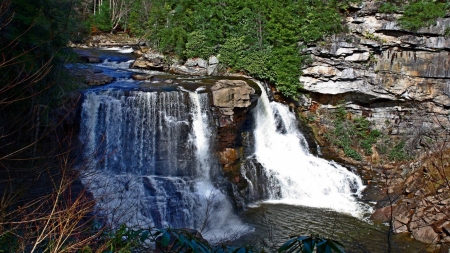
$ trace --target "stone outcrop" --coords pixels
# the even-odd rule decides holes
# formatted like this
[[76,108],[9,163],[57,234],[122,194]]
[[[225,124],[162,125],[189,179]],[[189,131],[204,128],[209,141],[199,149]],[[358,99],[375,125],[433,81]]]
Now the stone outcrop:
[[218,74],[219,59],[215,56],[211,56],[207,61],[201,58],[189,58],[182,64],[175,60],[168,59],[167,57],[161,54],[153,52],[146,52],[146,50],[135,50],[134,53],[141,56],[134,61],[130,67],[135,68],[153,70],[162,70],[169,71],[174,74],[184,75],[199,76],[211,76]]
[[251,141],[251,129],[252,119],[249,115],[250,110],[255,107],[259,96],[249,84],[250,80],[238,80],[229,79],[225,80],[219,80],[211,87],[213,111],[215,121],[218,128],[218,149],[219,160],[222,166],[225,176],[240,189],[247,187],[247,181],[243,179],[240,169],[241,164],[245,162],[247,156],[246,151],[248,152],[247,144]]
[[170,71],[176,74],[190,75],[201,76],[209,75],[209,76],[218,74],[218,65],[219,61],[216,56],[211,56],[208,61],[201,58],[190,58],[183,64],[174,63],[170,68]]
[[158,53],[155,53],[149,52],[144,54],[133,62],[130,67],[131,68],[145,69],[154,70],[163,70],[165,66],[165,59],[163,55]]
[[69,71],[72,75],[77,77],[84,83],[90,86],[99,86],[108,84],[113,82],[114,78],[108,75],[104,74],[100,71],[98,70],[86,69],[82,69],[76,68],[78,69],[70,69]]
[[251,87],[243,80],[218,80],[211,88],[213,101],[213,105],[219,108],[221,115],[228,119],[221,120],[221,126],[229,123],[228,118],[231,122],[233,120],[234,108],[245,108],[251,106],[250,95],[255,94],[255,90]]
[[81,43],[69,43],[69,45],[67,46],[74,47],[90,47],[88,48],[95,47],[121,47],[128,46],[126,47],[136,46],[140,44],[139,40],[136,38],[132,38],[127,34],[125,33],[109,34],[104,33],[106,34],[99,34],[91,36],[88,40],[84,41]]
[[[400,14],[386,14],[376,13],[381,2],[364,1],[356,12],[345,20],[351,33],[331,36],[321,43],[306,46],[304,52],[311,55],[312,64],[303,69],[303,74],[300,78],[304,92],[309,93],[309,97],[304,97],[299,101],[307,110],[314,107],[314,114],[332,112],[338,103],[343,103],[346,109],[354,115],[365,115],[381,130],[389,131],[389,135],[417,137],[417,132],[434,139],[442,135],[442,128],[450,126],[448,118],[450,103],[450,62],[449,51],[450,39],[443,36],[446,25],[450,23],[450,18],[439,19],[437,25],[420,29],[415,35],[402,29],[395,23]],[[419,151],[424,141],[408,137],[408,147]],[[386,124],[390,125],[389,130],[383,128]]]
[[[436,26],[420,29],[416,35],[401,29],[396,22],[397,14],[385,14],[375,13],[380,3],[364,2],[353,16],[346,19],[349,28],[352,33],[331,36],[323,43],[312,45],[307,45],[305,52],[311,55],[312,63],[303,70],[303,74],[300,78],[304,92],[310,93],[310,98],[305,97],[300,102],[308,108],[314,106],[315,112],[332,111],[336,106],[338,102],[344,102],[346,109],[356,115],[370,114],[369,120],[373,121],[380,129],[388,122],[391,126],[391,133],[398,136],[407,135],[416,136],[415,132],[425,129],[433,139],[438,136],[443,124],[450,126],[447,116],[450,103],[450,59],[448,51],[450,40],[442,36],[446,24],[450,23],[450,18],[440,19]],[[418,143],[410,138],[409,144]],[[421,149],[417,145],[411,148]]]
[[154,78],[154,76],[149,74],[135,73],[134,72],[131,76],[132,79],[134,80],[141,81],[145,81],[150,80]]
[[[305,44],[304,53],[311,55],[312,63],[305,67],[300,78],[304,94],[298,101],[297,105],[306,117],[317,119],[321,128],[316,132],[319,137],[332,127],[329,117],[339,105],[343,105],[350,117],[363,116],[374,123],[373,126],[391,138],[405,139],[407,148],[418,156],[431,150],[431,146],[437,147],[441,143],[448,143],[446,132],[450,125],[449,115],[450,107],[450,39],[443,36],[445,30],[450,24],[450,17],[439,19],[436,25],[419,29],[415,34],[400,28],[397,21],[401,14],[385,14],[377,12],[382,2],[365,1],[352,7],[352,15],[346,18],[348,33],[331,36],[316,44]],[[404,170],[417,172],[415,176],[399,172],[389,177],[389,182],[379,195],[386,196],[387,191],[392,197],[390,202],[384,197],[378,202],[376,211],[371,217],[378,222],[388,222],[392,219],[395,233],[410,232],[414,238],[426,243],[447,243],[450,239],[450,220],[447,214],[450,207],[445,201],[445,193],[439,194],[429,191],[420,191],[418,182],[427,183],[421,178],[427,176],[412,165],[408,165]],[[394,171],[399,170],[393,165],[387,169]],[[367,164],[371,162],[370,157],[361,162]]]

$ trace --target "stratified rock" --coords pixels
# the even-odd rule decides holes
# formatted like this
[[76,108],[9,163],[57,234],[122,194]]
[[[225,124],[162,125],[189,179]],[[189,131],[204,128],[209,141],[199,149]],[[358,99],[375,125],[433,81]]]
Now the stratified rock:
[[399,74],[414,77],[437,78],[450,78],[450,58],[448,52],[438,52],[416,51],[403,51],[396,48],[385,51],[379,59],[376,67],[376,71],[381,71],[388,72],[392,74]]
[[232,115],[232,109],[236,107],[247,107],[251,105],[250,96],[251,94],[255,94],[255,90],[251,87],[245,81],[241,80],[220,80],[215,83],[211,88],[213,99],[213,105],[222,108],[227,111],[227,115]]
[[241,171],[242,164],[246,163],[246,160],[249,155],[244,152],[246,152],[244,146],[253,146],[248,144],[250,137],[247,136],[254,136],[248,132],[252,130],[246,128],[246,124],[251,124],[252,117],[249,117],[250,110],[255,107],[259,96],[255,94],[255,90],[244,80],[218,80],[211,88],[212,95],[213,113],[216,124],[218,126],[217,133],[218,138],[217,145],[219,160],[225,176],[239,189],[245,189],[247,186],[247,181]]

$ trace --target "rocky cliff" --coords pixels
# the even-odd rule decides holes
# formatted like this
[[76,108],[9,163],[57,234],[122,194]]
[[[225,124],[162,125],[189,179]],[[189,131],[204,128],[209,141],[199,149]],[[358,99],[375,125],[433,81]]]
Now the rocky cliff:
[[[409,161],[416,159],[416,163],[394,163],[388,159],[382,160],[375,144],[359,162],[347,160],[363,166],[370,172],[366,180],[383,186],[376,195],[382,196],[377,205],[378,211],[372,217],[376,220],[384,222],[393,222],[395,232],[411,232],[415,239],[429,243],[445,243],[450,241],[449,216],[448,186],[442,183],[448,181],[445,174],[448,164],[446,158],[439,161],[432,160],[428,154],[439,151],[443,154],[448,141],[450,97],[450,38],[444,37],[444,31],[450,24],[450,18],[439,18],[436,25],[420,29],[414,33],[401,29],[397,22],[398,18],[401,14],[385,14],[377,12],[382,2],[364,1],[360,5],[351,7],[345,22],[348,29],[347,33],[330,36],[322,42],[304,45],[304,53],[311,56],[311,63],[304,68],[300,81],[303,86],[303,94],[297,104],[303,115],[314,126],[318,138],[324,146],[332,144],[329,133],[335,128],[332,118],[341,108],[345,109],[347,119],[361,117],[371,122],[371,130],[377,130],[389,140],[403,142]],[[439,178],[431,171],[439,167],[442,174]],[[334,151],[336,156],[345,156],[337,147]],[[431,167],[425,164],[440,163]],[[392,203],[394,212],[390,214]],[[428,187],[432,183],[432,189]]]

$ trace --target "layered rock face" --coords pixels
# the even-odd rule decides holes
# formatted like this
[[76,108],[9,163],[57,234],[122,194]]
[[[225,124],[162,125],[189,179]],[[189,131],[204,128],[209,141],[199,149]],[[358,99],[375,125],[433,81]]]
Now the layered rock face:
[[345,21],[351,32],[344,35],[334,35],[323,43],[308,46],[304,51],[312,56],[312,64],[306,67],[300,80],[305,91],[310,93],[310,98],[305,97],[302,101],[304,105],[325,111],[332,111],[338,103],[344,103],[346,109],[356,115],[366,115],[379,129],[389,123],[389,135],[410,136],[408,144],[419,150],[424,135],[436,140],[441,139],[443,126],[449,126],[448,111],[450,104],[450,62],[449,53],[450,39],[443,37],[444,30],[450,22],[450,18],[440,19],[436,26],[421,29],[415,34],[402,30],[396,23],[396,14],[381,14],[376,12],[381,3],[365,2]]
[[218,71],[218,66],[219,62],[218,57],[212,56],[207,60],[200,58],[191,58],[187,60],[184,64],[181,64],[176,61],[172,61],[168,59],[163,55],[159,53],[151,52],[147,52],[143,53],[140,51],[136,51],[134,52],[142,55],[129,67],[139,69],[160,70],[169,71],[175,74],[185,75],[200,76],[207,76],[217,75]]
[[[444,144],[448,144],[447,130],[450,126],[449,114],[450,102],[450,39],[443,36],[445,30],[450,24],[450,18],[439,19],[435,26],[423,28],[413,34],[400,28],[396,22],[400,14],[382,14],[377,11],[382,2],[364,1],[360,6],[354,7],[350,16],[345,19],[350,33],[328,37],[325,41],[312,45],[306,45],[305,52],[311,55],[312,63],[304,68],[300,81],[306,94],[299,100],[299,107],[303,109],[305,114],[317,117],[325,130],[332,127],[327,115],[333,114],[338,105],[343,105],[347,112],[355,116],[363,116],[374,123],[373,126],[391,138],[405,139],[409,149],[418,157]],[[400,168],[390,164],[391,171],[378,175],[378,180],[388,184],[378,194],[385,196],[377,205],[378,209],[371,218],[381,222],[393,222],[395,232],[410,232],[415,239],[428,243],[446,243],[450,241],[448,187],[439,186],[435,181],[434,191],[424,189],[430,172],[420,163],[407,164]]]
[[240,170],[241,164],[245,162],[249,146],[252,141],[252,118],[249,114],[251,109],[255,107],[259,96],[251,86],[245,80],[218,80],[211,88],[212,96],[213,112],[218,128],[218,144],[217,151],[219,155],[219,159],[226,177],[238,186],[238,188],[245,188],[247,185],[247,181],[243,179]]

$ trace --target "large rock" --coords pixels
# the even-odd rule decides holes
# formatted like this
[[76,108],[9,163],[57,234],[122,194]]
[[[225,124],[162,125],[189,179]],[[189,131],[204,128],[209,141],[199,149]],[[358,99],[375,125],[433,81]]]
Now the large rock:
[[[450,57],[450,38],[443,36],[450,23],[450,17],[438,19],[437,24],[420,29],[414,33],[401,28],[397,21],[401,13],[388,14],[377,13],[382,1],[364,1],[353,8],[351,14],[345,20],[349,33],[329,36],[319,43],[306,44],[302,52],[311,55],[311,63],[303,68],[303,75],[299,78],[304,94],[296,104],[303,112],[305,118],[314,118],[319,138],[334,127],[331,115],[335,114],[336,108],[342,106],[346,109],[348,118],[365,117],[372,123],[372,127],[378,129],[383,135],[395,140],[404,140],[406,150],[413,156],[419,157],[438,143],[448,143],[447,131],[450,127]],[[436,191],[424,193],[424,175],[413,177],[405,174],[396,176],[396,183],[392,183],[384,188],[391,196],[390,202],[384,198],[378,202],[377,209],[370,218],[379,222],[391,222],[395,233],[410,232],[417,240],[429,243],[450,243],[450,217],[448,194],[436,199]],[[359,164],[366,165],[374,161],[370,156],[366,156]],[[375,155],[378,148],[374,145],[372,150]],[[370,164],[371,169],[380,164]],[[327,140],[321,139],[325,145]],[[393,205],[392,209],[385,205]]]
[[154,76],[149,74],[141,73],[133,73],[131,76],[132,79],[134,80],[141,81],[145,81],[153,79]]
[[245,81],[241,80],[218,80],[211,88],[213,99],[213,105],[217,107],[223,108],[232,109],[236,107],[247,107],[251,105],[250,96],[251,94],[255,94],[255,90],[251,87]]
[[191,66],[175,64],[171,66],[170,71],[175,74],[188,75],[199,76],[203,76],[207,75],[208,72],[207,69],[196,66]]
[[112,77],[107,75],[100,72],[97,72],[93,70],[89,69],[71,69],[70,71],[72,75],[79,77],[84,83],[90,86],[99,86],[111,83],[116,79]]
[[[259,96],[255,94],[255,90],[244,80],[218,80],[211,88],[212,95],[213,113],[216,124],[218,126],[217,133],[218,138],[217,145],[218,155],[224,174],[233,185],[239,189],[246,189],[247,185],[247,181],[241,171],[241,166],[246,163],[249,156],[249,148],[253,147],[252,140],[252,130],[248,126],[253,124],[249,113],[252,108],[256,106],[257,100]],[[235,196],[240,195],[237,192]]]
[[147,53],[135,60],[135,62],[131,64],[130,68],[136,68],[154,70],[162,70],[164,67],[165,61],[164,56],[158,53]]
[[415,239],[428,244],[435,243],[439,242],[439,236],[434,230],[431,226],[423,226],[425,227],[420,227],[412,231],[412,234]]

